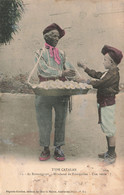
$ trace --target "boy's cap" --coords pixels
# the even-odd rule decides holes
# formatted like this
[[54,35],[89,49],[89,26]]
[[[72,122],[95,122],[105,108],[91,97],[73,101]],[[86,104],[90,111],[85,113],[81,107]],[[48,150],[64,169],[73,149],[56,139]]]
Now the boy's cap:
[[58,30],[59,34],[60,34],[60,38],[61,38],[65,35],[65,31],[63,29],[62,30],[60,26],[55,23],[52,23],[52,24],[46,27],[43,32],[43,35],[52,30]]
[[121,51],[113,47],[106,45],[105,44],[101,51],[102,54],[104,55],[108,53],[115,63],[118,64],[120,63],[123,57],[123,55]]

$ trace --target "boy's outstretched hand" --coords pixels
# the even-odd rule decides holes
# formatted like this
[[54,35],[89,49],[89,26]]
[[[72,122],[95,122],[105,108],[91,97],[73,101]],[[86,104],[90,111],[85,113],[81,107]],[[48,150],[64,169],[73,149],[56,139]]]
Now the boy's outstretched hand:
[[77,62],[77,66],[83,68],[85,70],[87,68],[86,65],[85,65],[81,62]]
[[89,85],[91,85],[91,79],[87,79],[79,77],[78,77],[74,79],[74,81],[79,83],[82,82],[80,83],[85,83]]
[[78,77],[73,80],[79,83],[81,82],[82,83],[86,83],[88,81],[86,79],[79,77]]

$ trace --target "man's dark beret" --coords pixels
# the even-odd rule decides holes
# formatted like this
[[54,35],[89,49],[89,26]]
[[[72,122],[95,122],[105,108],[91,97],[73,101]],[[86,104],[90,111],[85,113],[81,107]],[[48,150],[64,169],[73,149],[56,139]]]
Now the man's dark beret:
[[52,23],[52,24],[46,27],[43,32],[43,35],[52,30],[58,30],[58,31],[60,35],[59,39],[60,38],[61,38],[65,35],[65,31],[63,29],[62,30],[60,26],[55,23]]

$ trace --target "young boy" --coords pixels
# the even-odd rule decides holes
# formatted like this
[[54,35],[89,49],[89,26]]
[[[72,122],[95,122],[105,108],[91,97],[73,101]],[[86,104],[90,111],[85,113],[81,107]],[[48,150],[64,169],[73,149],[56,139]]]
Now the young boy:
[[78,61],[78,66],[83,68],[86,73],[93,78],[98,79],[96,80],[87,80],[86,83],[92,85],[94,89],[95,87],[97,90],[97,101],[98,107],[99,121],[98,123],[100,124],[103,131],[105,133],[108,147],[108,151],[104,153],[98,155],[99,158],[103,158],[105,163],[109,164],[114,163],[116,159],[115,144],[115,134],[116,128],[114,119],[115,117],[115,97],[119,92],[119,79],[120,81],[119,68],[116,66],[120,63],[123,56],[121,51],[117,49],[107,45],[105,45],[102,49],[102,51],[101,51],[104,56],[104,60],[103,64],[106,70],[108,71],[101,73],[103,72],[97,72],[94,70],[92,70],[87,67],[83,64],[79,62]]

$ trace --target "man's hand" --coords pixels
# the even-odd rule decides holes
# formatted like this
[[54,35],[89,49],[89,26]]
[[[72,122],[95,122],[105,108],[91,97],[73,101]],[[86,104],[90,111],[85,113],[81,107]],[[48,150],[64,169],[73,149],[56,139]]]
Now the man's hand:
[[86,83],[89,85],[91,84],[91,79],[87,79]]
[[65,69],[62,73],[62,76],[67,77],[74,77],[76,74],[75,70],[66,69],[66,71]]
[[86,65],[85,65],[81,62],[77,62],[77,66],[83,68],[85,70],[87,68]]

